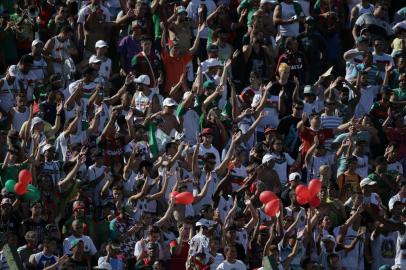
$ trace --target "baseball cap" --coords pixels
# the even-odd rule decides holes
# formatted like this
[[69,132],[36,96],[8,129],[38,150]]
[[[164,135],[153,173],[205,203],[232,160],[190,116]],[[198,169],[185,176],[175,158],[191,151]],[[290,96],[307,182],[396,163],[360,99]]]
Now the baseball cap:
[[96,55],[92,55],[89,59],[89,64],[97,64],[102,62],[102,60],[97,58],[97,57]]
[[33,40],[32,43],[32,47],[34,47],[38,44],[44,44],[41,40],[37,39],[35,40]]
[[99,269],[112,270],[112,265],[111,267],[110,263],[107,262],[103,262],[101,263],[97,266],[96,266],[92,269]]
[[73,212],[79,209],[85,209],[85,204],[81,201],[75,201],[73,204],[73,210],[72,210]]
[[99,48],[108,47],[107,41],[106,43],[104,40],[98,40],[95,44],[95,48]]
[[206,64],[208,68],[214,67],[218,67],[222,66],[222,64],[218,59],[214,58],[209,58],[211,59],[206,60]]
[[35,126],[36,125],[40,123],[44,123],[43,122],[42,118],[36,116],[36,117],[33,118],[31,124],[31,131]]
[[81,239],[74,239],[71,243],[71,245],[70,250],[71,250],[81,242],[83,242],[83,240]]
[[186,91],[183,95],[182,99],[183,101],[189,98],[192,94],[192,92],[190,91]]
[[17,71],[17,66],[15,65],[11,65],[8,70],[8,74],[12,77],[16,77]]
[[3,205],[8,204],[12,205],[13,202],[12,201],[10,198],[3,198],[1,201],[0,205],[2,206]]
[[134,210],[132,206],[130,204],[126,204],[126,205],[122,207],[122,212],[124,215],[131,216],[133,215],[133,210]]
[[202,226],[207,228],[211,227],[212,223],[209,220],[202,218],[198,220],[195,225],[196,227],[200,227]]
[[274,159],[274,157],[270,154],[265,154],[262,159],[262,162],[263,164],[268,162],[269,161]]
[[43,148],[43,152],[45,152],[52,148],[54,148],[54,146],[50,144],[46,144]]
[[305,19],[305,23],[315,22],[315,21],[314,17],[310,16],[307,16]]
[[335,236],[329,235],[325,235],[327,236],[323,236],[322,241],[333,241],[331,242],[336,243],[336,241],[334,237]]
[[213,82],[215,81],[209,80],[205,81],[203,84],[203,88],[206,89],[214,89],[216,88],[216,84]]
[[294,173],[290,173],[289,176],[289,183],[290,181],[294,181],[296,180],[300,181],[301,177],[300,173],[296,172],[292,172]]
[[139,84],[150,85],[150,79],[148,75],[142,74],[144,75],[141,75],[137,78],[134,80],[134,82]]
[[178,6],[176,10],[177,10],[177,14],[183,13],[187,13],[187,12],[184,6]]
[[132,28],[137,27],[143,28],[142,27],[142,23],[138,20],[134,20],[133,22],[132,20],[131,26]]
[[219,49],[217,45],[215,44],[211,44],[207,46],[207,51],[210,52],[217,52]]
[[363,187],[368,185],[369,186],[375,185],[378,182],[371,180],[373,179],[368,178],[364,178],[360,183],[360,187]]
[[265,129],[264,134],[266,135],[271,134],[276,132],[276,129],[274,128],[269,127]]
[[358,44],[363,42],[367,42],[368,40],[366,37],[361,35],[362,36],[357,37],[356,42]]
[[304,88],[304,92],[302,93],[307,94],[313,94],[314,96],[315,92],[314,94],[314,90],[313,86],[309,85],[305,85]]
[[169,98],[165,98],[163,102],[163,106],[169,106],[167,107],[176,106],[178,105],[176,101],[174,99],[167,97]]
[[203,136],[208,135],[213,135],[213,129],[211,128],[204,128],[202,131],[201,135]]

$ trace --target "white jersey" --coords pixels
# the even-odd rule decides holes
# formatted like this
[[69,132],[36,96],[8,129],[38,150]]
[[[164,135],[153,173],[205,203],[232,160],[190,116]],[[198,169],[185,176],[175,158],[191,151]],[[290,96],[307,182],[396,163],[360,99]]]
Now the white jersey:
[[14,111],[14,115],[12,124],[12,128],[17,131],[20,132],[22,126],[29,118],[30,111],[28,107],[25,107],[25,111],[23,112],[22,113],[17,110],[15,106],[11,109]]
[[68,39],[62,42],[57,36],[56,36],[52,38],[54,42],[54,45],[51,51],[51,57],[54,58],[60,59],[64,60],[61,63],[52,61],[52,65],[53,67],[54,73],[59,73],[63,75],[64,76],[67,71],[64,71],[64,61],[69,58],[71,57],[70,53],[69,53],[68,49],[70,46],[70,40]]
[[[284,25],[279,25],[279,31],[282,37],[287,37],[292,36],[296,37],[299,33],[299,22],[295,22],[295,23]],[[290,4],[284,3],[286,2],[282,2],[280,3],[281,11],[281,19],[284,20],[288,20],[293,17],[297,15],[294,7],[294,3]],[[303,12],[301,12],[300,16],[304,16]]]
[[400,267],[401,270],[406,270],[406,233],[402,234],[399,232],[398,232],[396,244],[396,248],[395,265]]
[[31,70],[34,74],[37,80],[43,80],[47,75],[47,69],[48,65],[44,58],[42,57],[38,60],[37,61],[34,57],[33,65],[31,66]]
[[371,245],[372,255],[374,259],[372,265],[372,270],[378,270],[381,265],[393,265],[395,261],[396,250],[396,246],[397,232],[391,232],[386,236],[380,233],[375,240],[371,239]]
[[3,83],[0,89],[0,108],[4,111],[8,113],[13,106],[15,106],[16,101],[15,100],[15,96],[19,88],[17,82],[17,80],[14,80],[14,82],[10,84],[8,82],[5,78],[0,79]]

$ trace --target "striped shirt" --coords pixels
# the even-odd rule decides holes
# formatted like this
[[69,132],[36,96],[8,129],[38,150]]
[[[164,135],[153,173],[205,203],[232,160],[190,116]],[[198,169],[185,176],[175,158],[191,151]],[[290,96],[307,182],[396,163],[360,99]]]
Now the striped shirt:
[[[333,115],[326,115],[324,112],[321,116],[321,128],[324,129],[334,129],[341,125],[343,121],[343,118],[339,116]],[[330,147],[333,141],[333,138],[329,139],[327,139],[324,144],[326,148],[326,149],[330,149]]]

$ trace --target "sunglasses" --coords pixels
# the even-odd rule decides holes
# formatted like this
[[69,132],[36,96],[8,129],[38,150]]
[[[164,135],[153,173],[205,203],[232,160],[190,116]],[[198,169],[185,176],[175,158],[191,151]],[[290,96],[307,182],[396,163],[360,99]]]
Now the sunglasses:
[[305,108],[301,107],[293,107],[297,110],[303,110]]

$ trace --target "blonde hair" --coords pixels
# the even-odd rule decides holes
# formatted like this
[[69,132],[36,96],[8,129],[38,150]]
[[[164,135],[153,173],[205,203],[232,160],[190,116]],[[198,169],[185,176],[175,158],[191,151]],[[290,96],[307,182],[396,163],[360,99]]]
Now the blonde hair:
[[278,72],[279,74],[281,73],[288,72],[290,71],[290,67],[289,65],[285,63],[281,63],[278,68]]

